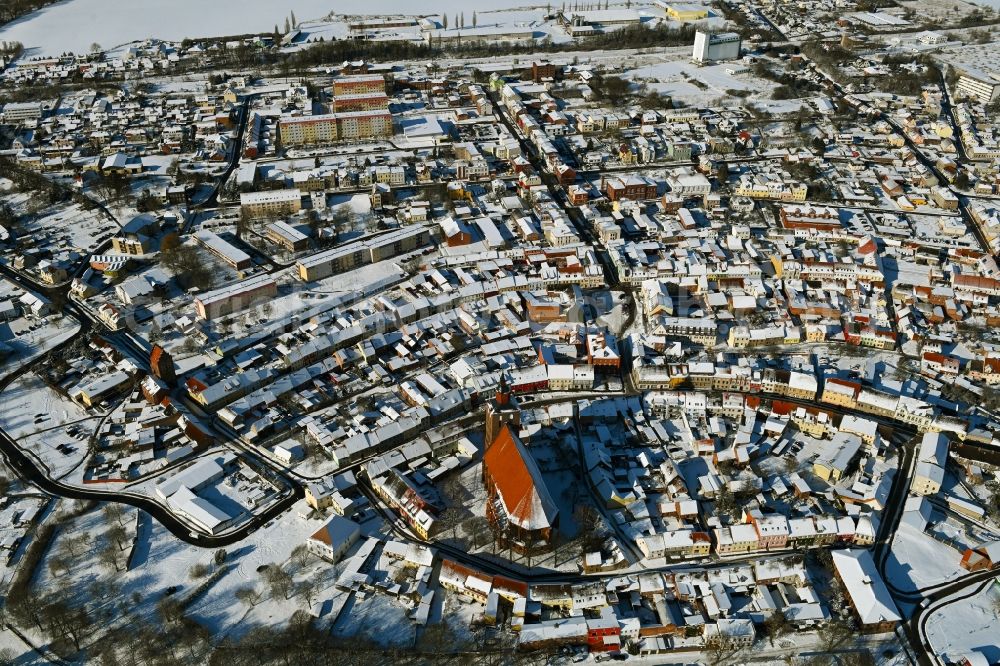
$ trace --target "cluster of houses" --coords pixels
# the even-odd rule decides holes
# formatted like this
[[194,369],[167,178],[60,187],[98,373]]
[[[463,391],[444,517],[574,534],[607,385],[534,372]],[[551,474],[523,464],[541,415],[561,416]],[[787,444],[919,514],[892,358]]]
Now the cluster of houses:
[[[651,656],[678,650],[697,650],[713,646],[734,650],[751,646],[764,632],[769,617],[781,615],[791,629],[811,629],[829,622],[832,610],[823,604],[801,559],[795,556],[762,558],[750,564],[719,565],[684,573],[646,573],[608,577],[572,584],[528,584],[505,577],[490,575],[455,561],[443,559],[439,579],[441,587],[480,608],[479,622],[495,625],[502,616],[517,635],[519,648],[526,650],[580,646],[594,653],[625,651]],[[835,575],[844,585],[849,609],[864,634],[888,632],[901,618],[867,550],[836,550],[833,567]]]

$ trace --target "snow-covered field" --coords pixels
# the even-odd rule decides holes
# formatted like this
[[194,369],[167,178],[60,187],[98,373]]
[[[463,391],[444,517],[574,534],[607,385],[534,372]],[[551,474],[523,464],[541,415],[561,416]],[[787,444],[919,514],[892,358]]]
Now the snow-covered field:
[[886,572],[891,578],[895,586],[902,590],[910,591],[917,590],[953,579],[966,572],[959,566],[961,555],[954,549],[925,534],[919,532],[910,525],[902,524],[897,531],[892,544],[892,548],[886,563]]
[[971,650],[980,649],[991,663],[996,663],[1000,656],[1000,645],[996,629],[997,605],[1000,600],[1000,591],[996,585],[990,585],[981,593],[970,598],[947,605],[941,611],[932,613],[927,622],[926,633],[929,642],[936,655],[949,655],[956,658]]
[[[95,42],[107,48],[153,37],[166,40],[229,35],[268,31],[277,23],[280,27],[291,11],[299,21],[322,18],[332,14],[358,10],[360,5],[319,0],[289,0],[279,3],[263,0],[175,0],[169,3],[158,0],[68,0],[41,10],[8,25],[0,33],[0,41],[21,41],[29,50],[29,56],[56,55],[68,51],[85,54]],[[373,14],[466,12],[502,9],[520,4],[517,0],[433,0],[408,1],[404,0],[375,0],[364,5],[364,11]]]
[[[13,349],[13,353],[0,362],[0,374],[5,374],[24,364],[28,360],[36,357],[75,335],[79,330],[79,325],[74,319],[57,314],[52,314],[42,318],[23,316],[0,325],[0,341]],[[15,301],[25,292],[6,281],[0,279],[0,301],[8,300]]]
[[700,67],[680,59],[656,64],[651,63],[625,72],[625,77],[638,82],[645,82],[648,89],[694,104],[703,103],[706,98],[726,98],[728,89],[752,92],[752,98],[767,97],[775,85],[771,82],[755,78],[748,74],[736,75],[730,74],[725,70],[738,66],[738,63],[723,64]]

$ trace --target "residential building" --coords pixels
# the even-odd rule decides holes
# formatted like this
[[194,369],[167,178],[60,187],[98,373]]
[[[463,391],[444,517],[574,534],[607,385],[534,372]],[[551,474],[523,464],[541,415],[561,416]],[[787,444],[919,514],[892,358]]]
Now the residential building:
[[199,243],[215,256],[236,270],[248,270],[252,265],[251,257],[245,252],[211,231],[203,229],[197,232],[195,236]]
[[358,75],[336,77],[333,81],[332,90],[334,97],[365,94],[385,93],[385,80],[380,74],[360,74]]
[[283,189],[267,191],[244,193],[240,195],[242,212],[251,218],[276,218],[294,214],[301,210],[302,202],[302,192],[297,189]]
[[969,71],[960,75],[956,87],[956,91],[959,95],[963,95],[976,98],[980,102],[984,104],[989,104],[1000,96],[1000,82],[994,77],[984,73]]
[[307,249],[309,245],[309,237],[305,234],[283,221],[279,220],[269,225],[265,230],[266,237],[291,252],[297,252]]
[[7,124],[16,125],[28,121],[36,121],[41,120],[43,113],[43,108],[41,102],[10,102],[3,106],[3,121]]
[[850,432],[840,431],[834,437],[824,448],[813,464],[813,472],[820,478],[832,483],[840,481],[846,474],[857,458],[862,449],[862,441],[860,437]]
[[835,575],[842,585],[855,618],[858,622],[862,633],[882,633],[891,632],[902,619],[890,593],[878,572],[870,551],[861,549],[831,550]]
[[273,277],[267,274],[261,274],[233,284],[202,294],[195,299],[194,303],[197,314],[201,319],[210,320],[240,311],[269,299],[274,298],[277,294],[277,285]]
[[358,111],[366,111],[387,110],[389,105],[389,99],[383,90],[375,92],[365,92],[353,94],[337,95],[333,97],[331,104],[332,111],[336,113]]
[[944,479],[945,469],[948,456],[949,442],[946,436],[939,432],[928,432],[923,435],[917,455],[913,478],[911,484],[911,492],[920,495],[933,495],[939,492]]
[[329,562],[334,563],[338,562],[352,545],[357,541],[360,535],[360,526],[356,523],[340,516],[334,516],[322,527],[315,532],[307,539],[306,544],[309,551],[319,557]]

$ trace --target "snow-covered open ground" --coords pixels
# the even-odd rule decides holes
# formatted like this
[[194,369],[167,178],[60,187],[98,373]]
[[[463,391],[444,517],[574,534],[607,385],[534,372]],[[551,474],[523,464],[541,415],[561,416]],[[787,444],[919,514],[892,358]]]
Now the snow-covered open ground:
[[[87,442],[72,437],[66,431],[69,424],[78,423],[84,432],[90,432],[96,427],[97,419],[71,400],[50,388],[35,374],[28,374],[13,382],[0,396],[0,425],[12,439],[17,440],[23,449],[48,469],[54,478],[61,478],[80,468],[87,453]],[[57,449],[61,445],[68,446],[65,453]]]
[[[361,5],[324,0],[289,0],[279,3],[263,0],[175,0],[169,3],[158,0],[68,0],[38,11],[8,25],[0,33],[0,41],[20,41],[29,49],[28,56],[55,55],[68,51],[85,54],[95,42],[107,48],[153,37],[166,40],[231,35],[268,31],[277,23],[280,28],[291,11],[299,21],[323,18],[332,13],[356,12]],[[364,4],[364,12],[372,14],[467,12],[500,9],[525,4],[516,0],[477,0],[470,2],[459,0],[376,0]]]
[[950,580],[966,572],[959,565],[961,554],[954,549],[915,529],[911,525],[901,524],[892,542],[892,548],[886,563],[886,572],[892,579],[895,586],[903,590],[918,590]]
[[648,89],[694,104],[703,103],[705,99],[724,98],[729,90],[750,91],[752,99],[766,99],[776,84],[746,74],[738,75],[729,74],[726,70],[736,66],[735,64],[723,64],[700,67],[689,63],[681,59],[656,64],[652,63],[626,71],[625,77],[638,82],[646,83]]
[[1000,657],[1000,644],[996,629],[997,603],[1000,598],[1000,591],[996,585],[990,585],[981,593],[970,598],[944,606],[942,610],[932,613],[926,624],[927,639],[936,654],[958,657],[971,650],[980,649],[991,663],[995,663]]

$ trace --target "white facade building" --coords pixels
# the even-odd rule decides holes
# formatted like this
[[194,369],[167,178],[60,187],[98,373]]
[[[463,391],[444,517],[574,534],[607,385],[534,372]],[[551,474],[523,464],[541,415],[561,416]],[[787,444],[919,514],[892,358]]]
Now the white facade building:
[[732,60],[739,57],[741,48],[741,39],[738,33],[721,33],[713,34],[697,30],[695,40],[692,58],[697,62],[706,62]]

